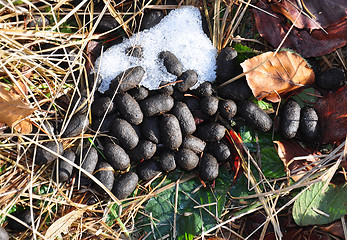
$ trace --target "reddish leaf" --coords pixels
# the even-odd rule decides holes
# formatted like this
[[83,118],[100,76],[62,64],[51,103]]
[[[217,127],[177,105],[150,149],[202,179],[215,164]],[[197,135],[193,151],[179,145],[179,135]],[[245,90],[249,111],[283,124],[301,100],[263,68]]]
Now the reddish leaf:
[[307,85],[313,84],[315,76],[313,70],[308,65],[305,60],[296,54],[288,51],[282,51],[273,56],[273,52],[268,52],[249,59],[240,64],[245,73],[260,64],[263,63],[262,65],[246,74],[247,81],[255,97],[259,100],[263,99],[265,97],[268,101],[277,102],[281,99],[278,94],[282,95]]
[[[330,26],[335,25],[343,21],[347,18],[346,12],[347,6],[347,2],[339,0],[314,0],[292,1],[284,0],[280,1],[276,0],[270,5],[273,11],[280,13],[287,17],[291,22],[295,24],[295,27],[302,29],[304,28],[309,29],[316,29],[325,28]],[[298,1],[304,4],[303,11],[306,12],[308,11],[307,15],[300,13],[300,8],[297,3]]]
[[[332,234],[341,238],[342,239],[344,238],[344,234],[341,220],[340,220],[333,222],[333,223],[318,227],[320,228],[320,229]],[[346,216],[345,219],[347,220]]]
[[235,181],[240,172],[241,168],[242,154],[244,153],[242,145],[242,139],[240,136],[240,134],[238,134],[232,129],[230,129],[225,136],[226,138],[229,142],[231,147],[231,151],[233,160],[233,164],[232,166],[233,170],[235,173],[233,181],[234,180]]
[[[311,164],[317,161],[313,156],[311,151],[300,146],[296,141],[292,140],[286,141],[274,141],[277,145],[277,150],[278,154],[284,165],[286,169],[287,175],[295,181],[299,180],[303,175],[307,171],[311,169],[316,164]],[[306,160],[298,160],[292,161],[293,157],[298,157],[301,156],[307,156]]]
[[[325,32],[321,30],[315,30],[311,33],[305,29],[301,30],[294,27],[290,33],[282,46],[284,48],[294,49],[305,57],[316,57],[331,53],[333,51],[345,45],[347,41],[347,21],[343,21],[325,28]],[[261,36],[273,46],[278,47],[291,27],[291,25],[283,15],[273,12],[270,5],[260,1],[257,6],[266,11],[276,16],[276,18],[256,9],[253,10],[257,28]]]
[[90,72],[93,67],[95,62],[97,58],[98,57],[99,57],[101,53],[102,47],[101,43],[94,41],[89,41],[87,45],[87,56],[86,68],[88,73]]
[[330,143],[336,141],[342,140],[346,137],[347,133],[347,86],[345,85],[335,92],[330,92],[323,97],[319,99],[316,105],[316,109],[319,117],[321,132],[321,142],[324,144]]

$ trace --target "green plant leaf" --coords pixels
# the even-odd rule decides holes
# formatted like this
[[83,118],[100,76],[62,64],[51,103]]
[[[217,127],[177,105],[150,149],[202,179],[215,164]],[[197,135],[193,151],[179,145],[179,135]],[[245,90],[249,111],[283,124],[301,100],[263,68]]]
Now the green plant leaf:
[[[270,133],[265,133],[258,131],[254,130],[252,127],[248,126],[244,126],[240,128],[240,134],[242,139],[244,143],[248,148],[251,152],[257,152],[257,145],[258,143],[260,149],[269,147],[273,147],[273,142]],[[258,137],[258,141],[257,142],[256,136]]]
[[276,149],[274,147],[270,147],[268,148],[262,148],[260,152],[261,154],[261,162],[262,170],[264,174],[267,178],[278,178],[286,176],[285,170],[282,162],[278,156]]
[[[231,183],[230,176],[227,170],[223,168],[220,168],[219,176],[215,181],[215,188],[207,187],[202,187],[197,190],[201,183],[198,178],[195,178],[183,183],[179,184],[177,203],[176,226],[177,239],[192,239],[203,231],[216,225],[217,221],[210,213],[219,217],[223,210],[226,199],[226,195],[229,189]],[[150,199],[147,204],[145,209],[148,215],[152,215],[152,219],[146,218],[145,222],[147,223],[143,230],[148,233],[151,232],[154,233],[147,239],[152,239],[162,237],[169,233],[172,237],[173,232],[176,191],[176,188],[170,188]],[[179,173],[170,173],[169,178],[164,184],[163,186],[176,181],[180,175]],[[212,204],[203,208],[197,206],[205,204]],[[151,229],[151,223],[153,227]]]
[[313,88],[306,88],[308,89],[304,89],[303,91],[296,95],[292,97],[300,106],[301,107],[308,106],[314,106],[314,104],[318,101],[318,97],[316,97],[321,95],[318,91]]
[[237,58],[239,64],[247,59],[251,58],[257,55],[257,53],[252,49],[246,46],[239,43],[237,43],[233,45],[233,47],[237,52],[238,54]]
[[327,188],[322,192],[325,182],[322,182],[314,184],[297,198],[294,204],[292,214],[296,224],[303,226],[312,225],[318,225],[330,223],[337,219],[338,219],[347,214],[347,205],[346,201],[347,197],[347,182],[343,185],[339,186],[329,184]]

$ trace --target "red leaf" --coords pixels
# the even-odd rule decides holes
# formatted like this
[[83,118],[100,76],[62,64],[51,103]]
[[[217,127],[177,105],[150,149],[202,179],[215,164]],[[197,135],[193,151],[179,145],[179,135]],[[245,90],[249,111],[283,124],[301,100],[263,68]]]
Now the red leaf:
[[345,85],[335,92],[330,92],[323,97],[318,100],[316,107],[317,113],[319,117],[321,132],[321,142],[324,144],[330,143],[336,141],[342,140],[346,137],[347,133],[347,86]]
[[[304,0],[292,1],[283,0],[281,1],[275,0],[273,5],[271,3],[271,9],[276,12],[282,14],[288,18],[292,23],[295,23],[295,27],[302,29],[304,28],[309,29],[316,29],[325,28],[330,26],[335,25],[343,21],[347,18],[346,16],[347,2],[339,0],[312,0],[308,1]],[[310,12],[306,14],[301,14],[300,9],[297,3],[298,1],[302,4],[304,4],[303,8],[304,12]]]
[[[299,180],[303,175],[307,171],[311,169],[316,164],[310,164],[316,162],[316,159],[312,155],[313,152],[300,146],[296,141],[292,140],[287,141],[274,141],[277,145],[277,150],[278,154],[284,165],[286,169],[287,175],[295,181]],[[292,161],[293,157],[298,157],[300,156],[307,156],[307,158],[303,160],[298,160]]]
[[[315,30],[311,33],[305,29],[301,30],[294,27],[290,33],[282,46],[284,48],[294,49],[304,57],[316,57],[331,53],[333,51],[345,45],[347,41],[347,21],[342,21],[337,24],[325,28],[325,32],[321,30]],[[273,46],[278,47],[291,27],[291,25],[283,15],[273,12],[269,4],[266,4],[260,1],[257,6],[270,13],[276,16],[276,18],[265,13],[259,10],[254,9],[253,11],[257,28],[261,36]]]

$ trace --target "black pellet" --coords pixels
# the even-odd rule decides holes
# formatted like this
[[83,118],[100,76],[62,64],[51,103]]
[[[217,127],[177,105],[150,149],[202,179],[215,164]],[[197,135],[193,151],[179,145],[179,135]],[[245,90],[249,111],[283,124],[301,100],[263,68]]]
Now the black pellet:
[[151,141],[145,140],[140,140],[137,146],[133,149],[128,151],[129,155],[131,160],[136,162],[142,160],[142,159],[146,160],[149,159],[155,154],[156,150],[156,144],[152,143]]
[[279,125],[281,135],[285,138],[286,138],[290,139],[295,137],[297,132],[299,128],[300,118],[300,113],[301,109],[298,103],[291,99],[289,99],[283,106],[280,113],[280,127]]
[[216,123],[207,123],[205,124],[201,124],[197,130],[196,133],[197,137],[198,137],[204,141],[209,142],[217,141],[221,140],[224,136],[226,131],[225,127],[220,124]]
[[[97,150],[93,147],[89,148],[89,147],[82,149],[82,155],[78,156],[78,161],[80,164],[81,168],[88,172],[88,173],[93,174],[93,173],[98,162],[98,154]],[[89,178],[87,175],[82,172],[81,177],[84,178]]]
[[173,115],[171,114],[164,114],[160,119],[161,138],[163,143],[165,147],[171,150],[178,149],[182,142],[182,134],[179,123],[178,119]]
[[212,142],[207,145],[206,148],[207,152],[211,153],[217,160],[219,163],[227,161],[230,158],[231,154],[230,148],[226,144],[221,141],[215,141],[217,142]]
[[[69,163],[62,159],[59,159],[59,172],[58,177],[59,175],[59,181],[63,182],[68,181],[72,174],[73,170],[73,166]],[[76,157],[75,153],[71,150],[65,150],[63,156],[64,157],[70,161],[74,163],[76,158]],[[53,176],[54,178],[56,177],[54,176]]]
[[175,155],[175,160],[178,167],[185,171],[190,171],[197,167],[197,166],[199,162],[199,158],[192,150],[186,149],[180,149]]
[[160,166],[163,171],[168,172],[172,171],[176,169],[176,165],[174,153],[172,152],[166,151],[162,153],[159,158]]
[[111,81],[109,88],[105,93],[105,94],[110,95],[112,96],[118,89],[118,92],[125,92],[129,90],[138,86],[138,85],[141,81],[144,75],[145,71],[141,66],[137,66],[128,69],[125,71],[119,74],[116,78]]
[[232,100],[222,100],[218,102],[220,103],[219,104],[218,109],[221,117],[228,120],[232,119],[236,114],[237,112],[237,107],[236,103]]
[[74,137],[80,135],[81,133],[86,131],[89,125],[89,120],[87,115],[83,114],[77,114],[73,116],[69,122],[63,134],[64,137]]
[[[32,221],[31,212],[28,208],[28,210],[18,210],[11,214],[14,216],[19,219],[25,223],[29,226],[32,227]],[[27,227],[22,224],[11,218],[8,218],[8,224],[7,226],[12,230],[16,232],[21,232],[27,230]],[[35,213],[34,215],[34,220],[35,218]]]
[[159,94],[148,98],[144,100],[140,103],[141,108],[145,116],[149,117],[161,114],[167,112],[171,110],[174,104],[174,101],[172,97],[164,94]]
[[146,98],[149,94],[148,90],[144,87],[140,86],[137,87],[132,89],[127,92],[137,101],[140,101]]
[[115,119],[111,128],[111,132],[118,140],[122,146],[128,149],[132,149],[133,148],[138,144],[139,140],[139,138],[136,132],[130,123],[123,119],[118,118],[116,119]]
[[105,115],[115,112],[116,108],[116,106],[110,97],[104,96],[106,97],[96,98],[94,101],[91,107],[91,111],[92,115],[99,118],[104,116]]
[[0,227],[0,239],[3,240],[9,240],[10,238],[10,237],[8,233],[5,228],[4,229],[1,225]]
[[145,181],[151,180],[154,177],[160,173],[161,173],[161,170],[158,162],[154,160],[148,160],[141,162],[137,167],[137,173],[140,179],[144,180]]
[[317,114],[315,110],[311,107],[305,107],[301,109],[300,122],[299,130],[301,134],[302,139],[307,142],[313,144],[311,145],[318,143],[319,141],[320,128],[319,127],[319,119]]
[[252,102],[248,100],[244,100],[238,103],[238,112],[241,117],[244,118],[247,123],[255,128],[260,131],[265,132],[269,131],[271,129],[272,125],[272,120],[265,111],[262,110],[259,106]]
[[106,160],[117,172],[117,170],[121,170],[121,171],[125,170],[129,167],[130,163],[130,159],[128,155],[124,150],[123,148],[122,148],[118,145],[114,143],[107,143],[104,148],[104,150],[103,152],[106,158]]
[[121,200],[127,198],[135,189],[139,180],[139,179],[136,173],[132,172],[128,172],[123,174],[118,178],[116,179],[113,185],[112,193],[116,196],[115,197]]
[[170,73],[177,76],[181,76],[183,69],[183,65],[175,55],[169,51],[162,51],[161,53],[160,51],[159,58],[164,60],[164,65],[169,73]]
[[[50,152],[42,148],[38,147],[36,152],[36,156],[35,160],[36,164],[42,165],[53,161],[53,160],[57,159],[57,156]],[[50,141],[52,142],[46,142],[42,144],[43,146],[47,148],[53,152],[57,153],[59,155],[63,154],[63,144],[60,142]]]
[[342,69],[336,68],[331,68],[320,73],[315,80],[315,84],[321,88],[328,90],[332,90],[336,89],[346,83],[346,78],[344,73]]
[[200,139],[192,135],[188,135],[184,137],[183,142],[181,146],[181,148],[193,150],[192,151],[197,154],[203,152],[206,146],[206,143]]
[[244,79],[239,79],[218,89],[218,95],[223,98],[228,99],[235,100],[233,101],[238,101],[242,100],[247,99],[252,96],[252,92],[248,85],[246,80]]
[[211,96],[213,92],[212,86],[210,82],[205,82],[201,83],[197,89],[193,90],[194,95],[195,95],[202,98],[203,97]]
[[201,101],[200,106],[202,111],[206,114],[210,116],[214,115],[217,112],[218,108],[219,99],[216,97],[212,96],[208,96],[201,99]]
[[146,119],[145,117],[141,125],[141,131],[144,137],[145,138],[157,144],[161,142],[160,140],[160,136],[159,121],[157,117],[147,117]]
[[164,18],[164,13],[163,15],[162,11],[156,10],[150,10],[146,12],[145,13],[142,20],[140,24],[140,31],[142,31],[146,29],[149,29],[156,25]]
[[204,154],[201,159],[199,169],[199,174],[202,179],[206,181],[210,181],[213,180],[218,177],[219,170],[219,166],[217,161],[216,158],[209,154]]
[[118,93],[115,98],[115,102],[117,103],[117,107],[121,116],[130,123],[136,125],[140,124],[142,122],[143,118],[143,114],[140,107],[138,103],[130,94],[126,93]]
[[172,113],[175,115],[179,122],[181,130],[184,135],[188,135],[193,133],[196,129],[196,125],[194,119],[194,118],[190,110],[185,103],[181,102],[177,102],[174,106],[172,110]]
[[182,75],[177,78],[177,81],[182,81],[176,83],[175,88],[179,90],[181,92],[185,92],[195,85],[196,84],[198,80],[198,76],[196,72],[193,70],[188,70],[184,72],[183,71]]
[[217,77],[216,79],[217,83],[222,83],[230,79],[236,75],[235,73],[237,66],[237,51],[230,47],[226,47],[221,50],[217,57],[216,62],[217,67],[216,72]]
[[[99,161],[96,167],[94,175],[107,189],[111,191],[113,187],[114,181],[114,170],[110,164],[104,161]],[[94,187],[100,194],[105,195],[107,194],[103,188],[97,184],[95,182]]]

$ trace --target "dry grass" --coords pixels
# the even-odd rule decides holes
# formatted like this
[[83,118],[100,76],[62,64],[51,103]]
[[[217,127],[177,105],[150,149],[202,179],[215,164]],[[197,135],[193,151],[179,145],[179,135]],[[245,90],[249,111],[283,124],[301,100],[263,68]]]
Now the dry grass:
[[[81,87],[89,86],[86,65],[88,61],[87,46],[91,40],[104,40],[109,33],[95,34],[95,30],[103,15],[110,15],[118,21],[125,34],[130,36],[135,30],[144,9],[173,9],[179,6],[164,6],[158,1],[139,2],[133,1],[116,2],[112,0],[105,0],[105,7],[97,12],[92,1],[84,0],[73,6],[71,1],[48,2],[41,0],[25,0],[16,2],[5,0],[0,0],[0,80],[7,88],[20,94],[25,102],[37,110],[29,117],[35,128],[32,134],[26,135],[13,131],[1,134],[0,157],[0,225],[4,223],[5,218],[15,218],[11,213],[17,208],[29,208],[36,216],[35,225],[27,226],[28,230],[20,234],[13,234],[14,239],[51,239],[64,233],[64,239],[98,239],[143,238],[136,223],[136,216],[146,214],[143,210],[145,201],[170,188],[178,189],[178,185],[196,176],[186,175],[177,182],[164,186],[160,184],[151,189],[150,183],[136,186],[135,196],[120,202],[108,191],[109,199],[103,199],[88,189],[73,187],[79,179],[74,179],[72,183],[55,183],[51,164],[40,166],[35,165],[32,156],[35,149],[47,140],[62,141],[65,149],[80,146],[89,139],[95,140],[96,134],[86,134],[73,138],[63,138],[60,133],[53,135],[40,133],[39,128],[48,133],[44,126],[45,121],[62,122],[62,130],[66,127],[77,107],[73,105],[71,100],[74,95],[79,96]],[[263,208],[269,217],[264,228],[271,222],[278,237],[282,236],[277,218],[278,213],[292,203],[294,199],[280,208],[276,208],[279,198],[294,189],[309,186],[315,182],[330,178],[336,170],[336,159],[342,159],[344,142],[327,156],[322,156],[318,164],[298,182],[291,186],[282,184],[280,189],[275,190],[273,182],[269,181],[263,176],[262,182],[257,182],[250,171],[250,164],[258,165],[243,145],[246,154],[242,162],[242,166],[249,180],[251,187],[255,189],[257,194],[249,197],[259,200],[259,207],[237,216],[232,215],[233,211],[225,210],[215,227],[204,232],[202,237],[218,234],[225,236],[237,236],[241,239],[239,226],[233,222],[252,212]],[[214,45],[219,49],[229,45],[235,40],[243,39],[239,28],[249,7],[250,1],[206,1],[182,0],[179,5],[194,5],[200,7],[206,15],[211,38]],[[47,25],[28,27],[34,16],[45,17],[52,21]],[[79,167],[74,165],[101,186],[99,181]],[[342,52],[337,52],[335,60],[344,59]],[[71,26],[66,20],[73,19],[78,26]],[[95,89],[94,85],[88,95],[91,101]],[[57,155],[60,161],[69,161],[61,156]],[[87,21],[91,16],[95,21]],[[325,59],[329,64],[333,60]],[[253,39],[257,45],[260,41]],[[289,179],[281,179],[283,183]],[[90,104],[87,105],[90,113]],[[113,220],[108,218],[113,215]]]

